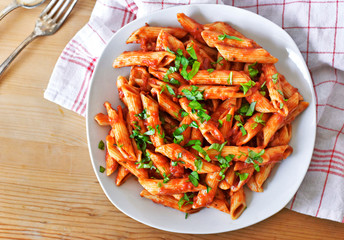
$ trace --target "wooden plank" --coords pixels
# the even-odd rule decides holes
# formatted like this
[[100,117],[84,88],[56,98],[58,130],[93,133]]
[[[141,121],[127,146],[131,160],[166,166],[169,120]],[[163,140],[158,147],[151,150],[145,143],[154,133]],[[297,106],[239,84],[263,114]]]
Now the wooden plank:
[[[0,225],[0,239],[183,239],[245,239],[249,238],[260,239],[333,239],[344,235],[344,229],[342,224],[296,213],[285,209],[269,219],[250,227],[232,232],[212,235],[197,235],[175,234],[154,229],[129,218],[110,203],[103,192],[94,174],[88,154],[84,118],[55,104],[43,99],[43,94],[54,66],[65,45],[88,20],[95,2],[94,0],[81,0],[77,5],[70,18],[59,32],[52,36],[37,39],[26,48],[0,79]],[[36,18],[44,6],[32,10],[17,9],[0,22],[0,61],[4,60],[19,43],[31,32]],[[0,4],[0,10],[12,0],[2,0]]]

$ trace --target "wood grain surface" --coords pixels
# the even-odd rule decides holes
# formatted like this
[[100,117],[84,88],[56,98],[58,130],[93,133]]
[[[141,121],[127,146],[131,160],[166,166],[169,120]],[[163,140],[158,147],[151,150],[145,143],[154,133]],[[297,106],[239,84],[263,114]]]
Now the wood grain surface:
[[[113,206],[107,199],[95,177],[88,154],[85,126],[85,119],[78,115],[44,99],[43,94],[57,59],[66,44],[88,20],[95,2],[94,0],[79,0],[72,14],[60,31],[52,36],[40,38],[31,43],[17,58],[0,78],[0,239],[7,239],[249,239],[344,239],[344,225],[336,222],[314,218],[285,209],[268,219],[250,227],[232,232],[212,235],[193,235],[169,233],[146,226],[128,217]],[[44,5],[31,10],[20,8],[11,13],[0,22],[0,63],[4,60],[12,51],[32,30],[36,19]],[[11,0],[0,0],[0,9],[4,8]]]

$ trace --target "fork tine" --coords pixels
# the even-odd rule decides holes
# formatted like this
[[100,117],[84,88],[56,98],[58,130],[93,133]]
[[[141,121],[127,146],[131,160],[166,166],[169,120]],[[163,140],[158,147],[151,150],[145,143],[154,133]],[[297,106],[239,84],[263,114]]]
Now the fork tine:
[[62,25],[71,12],[78,0],[73,0],[72,4],[70,6],[60,20],[57,24],[60,26],[61,25]]
[[64,1],[65,2],[64,0],[63,0],[58,0],[58,1],[55,5],[51,11],[49,11],[48,15],[47,13],[47,18],[52,18],[52,17],[60,8]]
[[68,6],[72,0],[66,0],[64,4],[60,9],[57,14],[53,17],[53,21],[56,22],[57,20],[65,10]]
[[51,0],[50,2],[41,13],[40,16],[41,17],[42,17],[49,11],[51,11],[49,10],[53,7],[57,0]]

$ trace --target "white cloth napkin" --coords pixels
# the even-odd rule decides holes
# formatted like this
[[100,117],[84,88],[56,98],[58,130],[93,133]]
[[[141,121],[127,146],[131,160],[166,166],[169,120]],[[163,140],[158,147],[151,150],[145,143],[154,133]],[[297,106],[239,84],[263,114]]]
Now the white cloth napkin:
[[232,0],[188,0],[98,0],[92,13],[90,20],[67,45],[58,60],[44,95],[45,98],[77,113],[86,116],[86,98],[90,80],[96,63],[105,45],[116,31],[137,17],[141,17],[157,10],[181,4],[210,3],[227,4],[254,12],[274,22],[286,30],[297,44],[310,70],[315,90],[317,107],[317,138],[312,161],[302,185],[287,207],[298,212],[318,217],[344,222],[344,89],[344,1],[336,1],[259,0],[255,1],[247,0],[236,1]]

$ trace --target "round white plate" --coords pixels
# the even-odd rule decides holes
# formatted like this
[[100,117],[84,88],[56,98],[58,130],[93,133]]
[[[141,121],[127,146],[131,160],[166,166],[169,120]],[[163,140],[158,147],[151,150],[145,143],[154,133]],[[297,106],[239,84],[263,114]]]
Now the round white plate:
[[[309,72],[297,46],[289,35],[277,25],[262,17],[248,11],[229,6],[228,5],[193,5],[173,7],[153,13],[146,17],[135,20],[118,31],[108,43],[101,56],[94,72],[88,96],[87,119],[87,135],[90,154],[95,173],[108,199],[120,210],[132,218],[149,226],[168,231],[182,233],[206,234],[230,231],[249,226],[265,219],[280,211],[291,199],[299,187],[305,175],[310,162],[315,140],[316,117],[314,92]],[[309,106],[293,124],[293,136],[290,144],[295,149],[291,156],[275,167],[269,179],[264,185],[265,189],[263,193],[254,193],[246,191],[247,208],[238,220],[232,221],[229,215],[214,209],[204,209],[198,213],[189,215],[188,219],[184,218],[185,214],[176,210],[156,204],[150,200],[139,197],[142,188],[132,176],[123,186],[117,187],[114,182],[114,176],[107,177],[105,173],[99,173],[99,165],[105,166],[105,152],[97,148],[100,140],[105,141],[109,128],[98,126],[94,119],[95,115],[100,112],[106,113],[103,103],[108,100],[115,107],[120,104],[116,84],[116,80],[119,75],[128,76],[130,68],[113,69],[112,64],[114,59],[124,51],[134,50],[140,48],[135,44],[124,44],[132,32],[148,23],[152,26],[171,26],[180,27],[175,14],[182,12],[203,24],[219,21],[227,22],[246,36],[253,39],[279,60],[276,66],[278,71],[294,86],[298,88],[306,101],[310,102]]]

